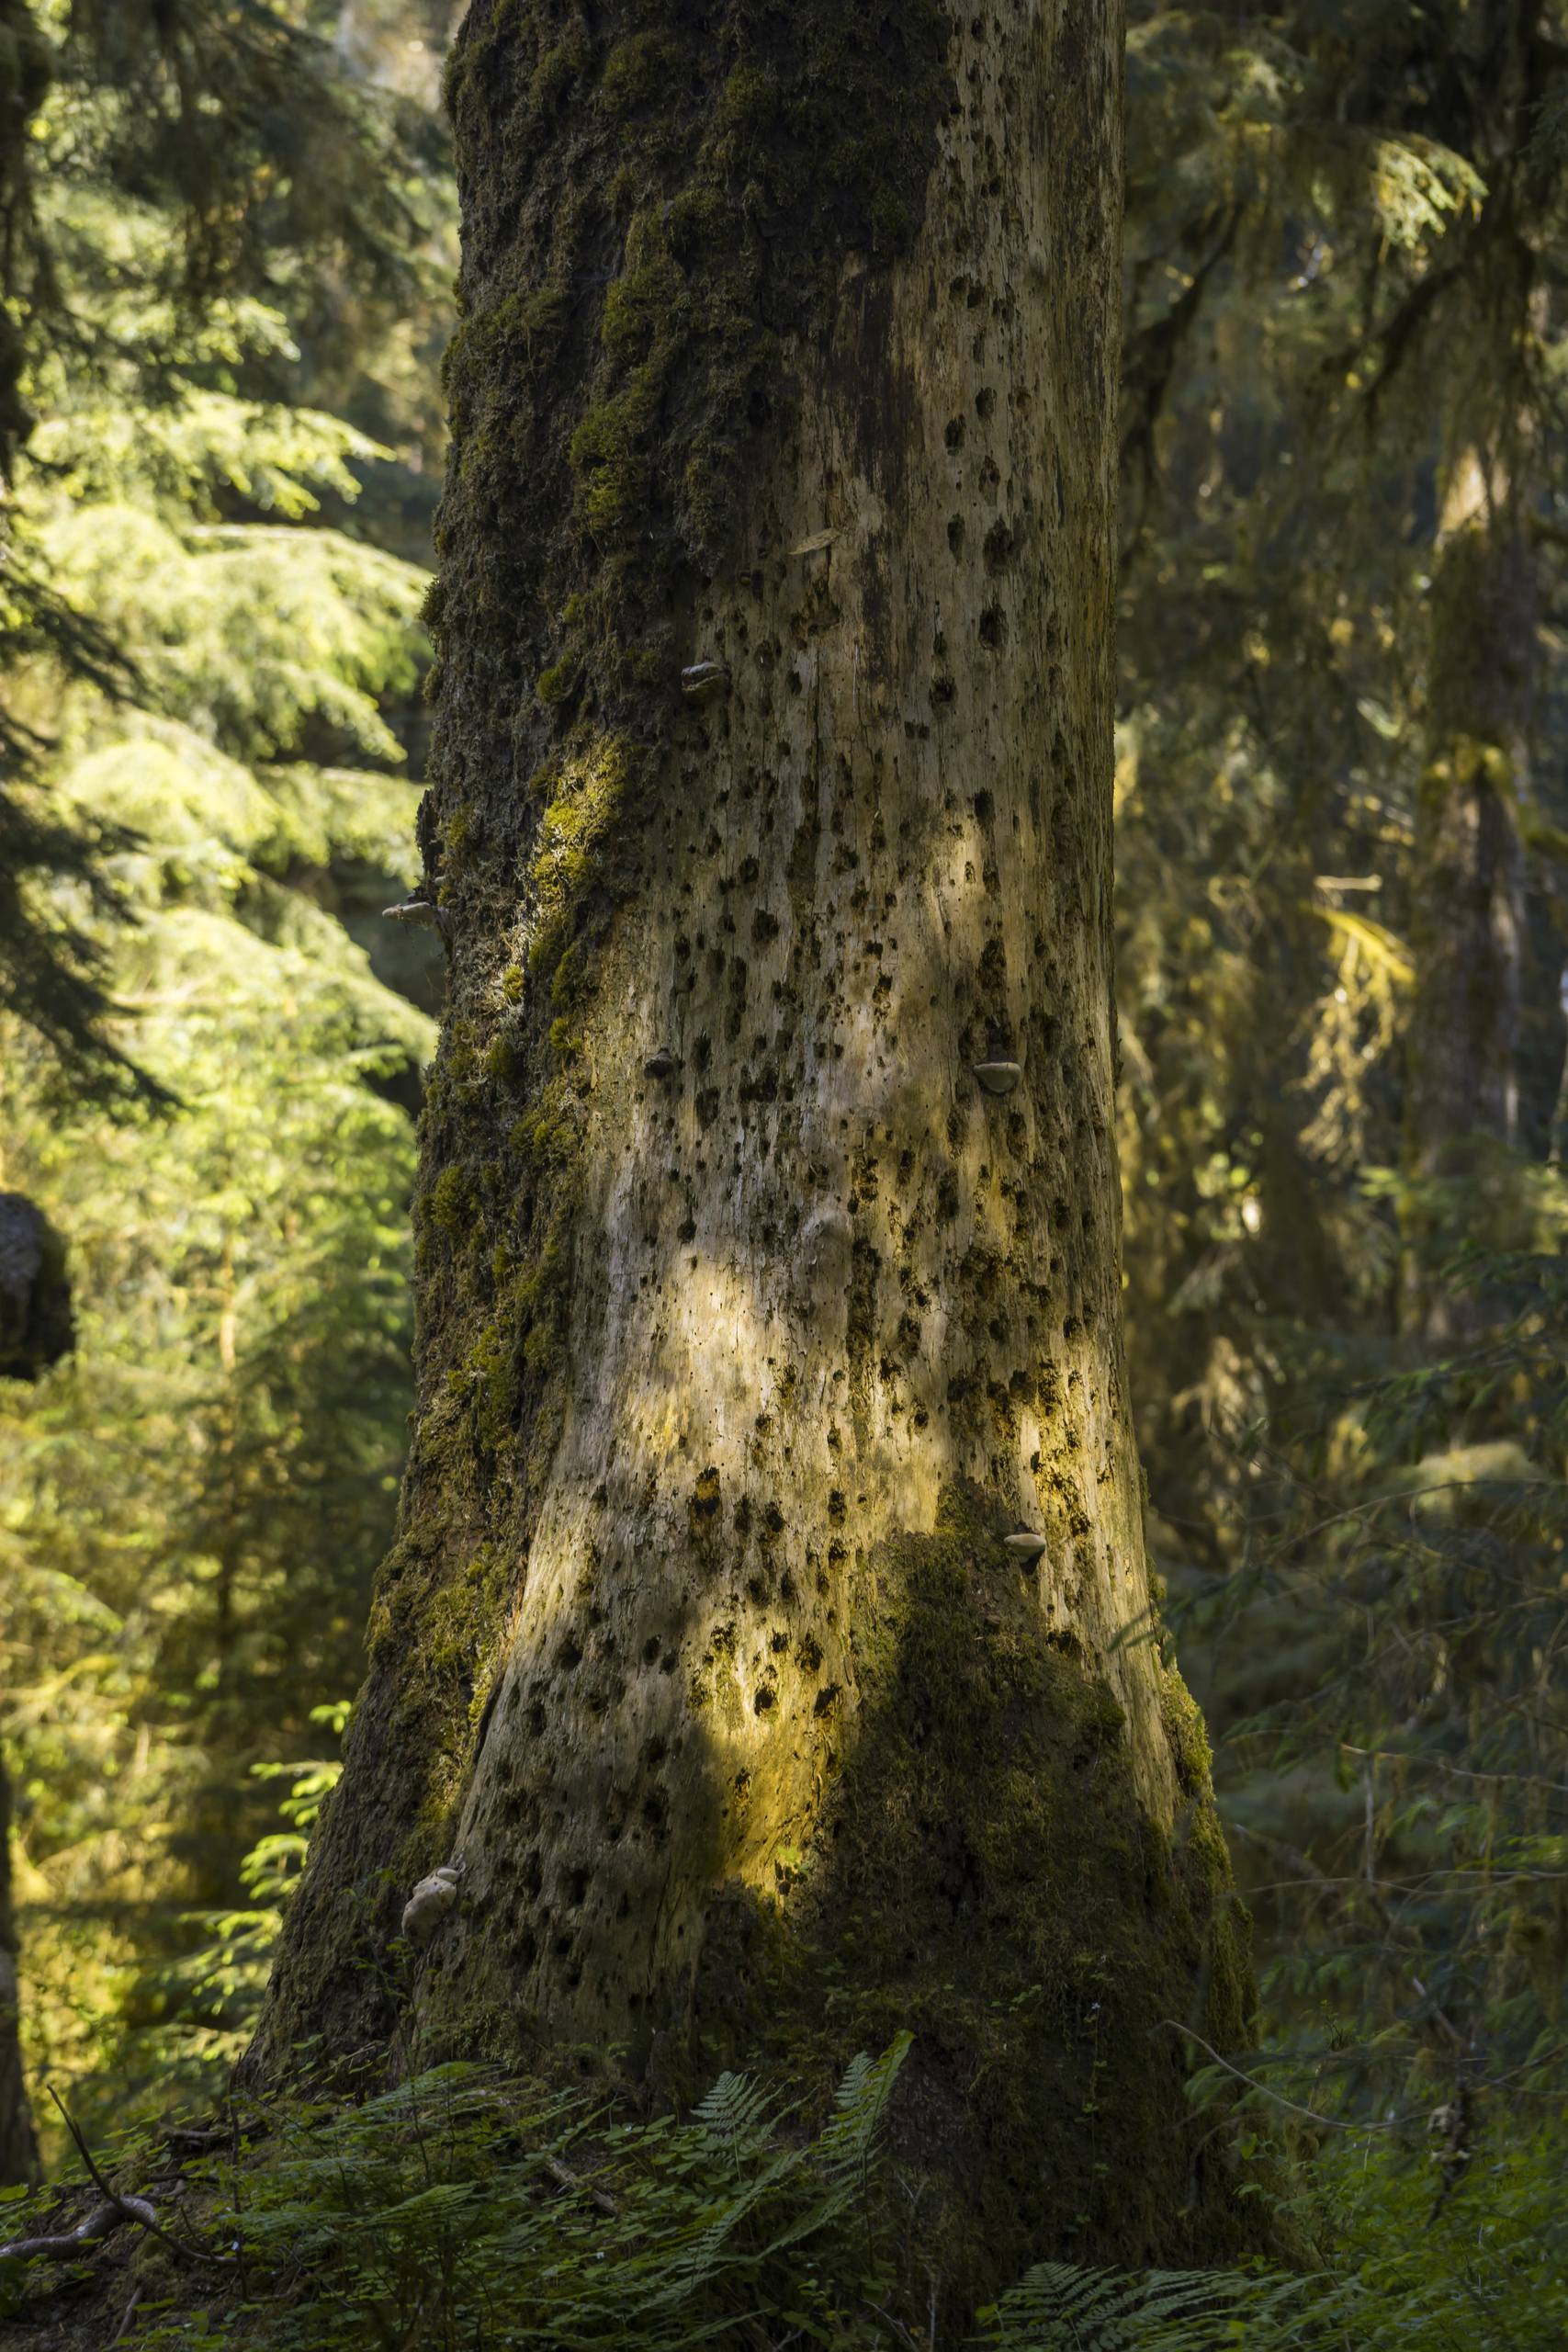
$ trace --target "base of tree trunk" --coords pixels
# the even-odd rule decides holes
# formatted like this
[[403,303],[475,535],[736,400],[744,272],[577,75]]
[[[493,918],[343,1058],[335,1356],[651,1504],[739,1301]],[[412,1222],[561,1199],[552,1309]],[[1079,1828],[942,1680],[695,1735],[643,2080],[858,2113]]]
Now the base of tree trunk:
[[[993,1507],[968,1491],[946,1498],[934,1533],[897,1538],[869,1556],[852,1619],[860,1708],[811,1847],[780,1856],[772,1900],[736,1880],[716,1889],[688,1967],[652,2007],[629,1996],[630,2038],[611,2047],[519,2007],[502,1926],[464,1895],[412,1962],[412,1986],[374,1946],[357,1905],[318,1900],[312,1946],[344,1994],[340,2042],[389,2031],[410,1996],[418,2024],[412,2064],[461,2055],[536,2069],[629,2075],[660,2107],[687,2108],[724,2069],[759,2073],[812,2106],[828,2099],[852,2057],[913,2032],[896,2110],[897,2164],[920,2197],[920,2235],[944,2291],[970,2309],[1043,2257],[1170,2265],[1223,2263],[1280,2243],[1264,2199],[1238,2194],[1246,2177],[1213,2112],[1196,2117],[1185,2094],[1198,2036],[1222,2051],[1244,2045],[1252,2029],[1248,1916],[1235,1895],[1209,1785],[1209,1754],[1197,1711],[1174,1670],[1163,1673],[1165,1730],[1185,1804],[1169,1836],[1140,1804],[1121,1707],[1070,1640],[1049,1633]],[[274,2012],[265,2057],[253,2052],[249,2076],[287,2066],[287,2018]],[[316,1970],[299,1989],[320,2016]]]
[[[1186,1758],[1192,1801],[1175,1843],[1145,1815],[1135,1795],[1120,1709],[1106,1684],[1046,1638],[1030,1584],[1007,1556],[976,1498],[950,1503],[932,1536],[903,1538],[870,1564],[854,1639],[863,1702],[857,1736],[813,1847],[774,1905],[736,1887],[712,1911],[683,2010],[653,2035],[649,2075],[668,2097],[689,2097],[723,2067],[761,2067],[828,2093],[853,2055],[913,2031],[897,2121],[900,2165],[925,2185],[920,2224],[935,2272],[970,2306],[1046,2255],[1127,2263],[1224,2262],[1260,2242],[1251,2199],[1240,2200],[1224,2135],[1193,2129],[1184,2090],[1192,2054],[1186,2026],[1223,2049],[1244,2042],[1250,2022],[1249,1922],[1231,1890],[1201,1746]],[[1170,1677],[1173,1737],[1201,1736],[1195,1709]],[[1196,1988],[1195,2015],[1171,2015],[1172,1988]]]

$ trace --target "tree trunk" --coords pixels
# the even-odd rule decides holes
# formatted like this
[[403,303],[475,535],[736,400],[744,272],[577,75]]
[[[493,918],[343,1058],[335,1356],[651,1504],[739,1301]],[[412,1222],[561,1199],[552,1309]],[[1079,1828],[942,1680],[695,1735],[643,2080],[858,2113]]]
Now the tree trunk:
[[25,1195],[0,1190],[0,1377],[32,1382],[70,1352],[75,1340],[65,1244],[44,1214]]
[[1406,1113],[1405,1325],[1436,1348],[1461,1341],[1485,1316],[1477,1293],[1456,1294],[1443,1279],[1442,1264],[1464,1238],[1506,1244],[1514,1187],[1508,1156],[1517,1142],[1518,1035],[1524,924],[1524,857],[1520,819],[1529,793],[1529,740],[1536,681],[1537,587],[1525,496],[1514,488],[1497,488],[1472,455],[1455,471],[1433,572],[1427,759],[1417,809],[1411,933],[1416,975],[1408,1040]]
[[38,2177],[38,2153],[25,2084],[18,2034],[18,1949],[12,1905],[10,1862],[10,1785],[4,1759],[0,1756],[0,2188],[29,2183]]
[[[253,2066],[278,2065],[297,2036],[350,2048],[410,2010],[428,2049],[593,2042],[677,2098],[727,2062],[777,2062],[807,2084],[908,2023],[910,2159],[946,2178],[954,2267],[979,2281],[1051,2245],[1133,2257],[1220,2252],[1255,2226],[1230,2199],[1223,2140],[1185,2123],[1186,2027],[1225,2047],[1247,2032],[1251,1984],[1194,1708],[1146,1632],[1149,1597],[1122,1351],[1111,981],[1112,570],[1120,186],[1120,12],[1113,0],[1007,0],[954,26],[933,4],[476,0],[450,74],[466,219],[461,324],[449,362],[455,445],[440,536],[438,754],[423,835],[453,967],[417,1210],[421,1398],[398,1544],[384,1572],[345,1768],[291,1917]],[[465,1864],[459,1901],[406,1965],[389,1947],[413,1880],[450,1854]]]

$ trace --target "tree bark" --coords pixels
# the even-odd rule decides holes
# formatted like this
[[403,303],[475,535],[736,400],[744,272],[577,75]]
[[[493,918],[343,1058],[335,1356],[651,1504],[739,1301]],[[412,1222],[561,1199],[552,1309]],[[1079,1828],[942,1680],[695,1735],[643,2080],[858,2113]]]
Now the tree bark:
[[[438,753],[423,836],[453,965],[418,1206],[421,1409],[345,1765],[288,1925],[253,2066],[278,2066],[299,2036],[348,2049],[412,2014],[429,2049],[590,2042],[677,2099],[726,2063],[775,2061],[809,2085],[906,2022],[917,2031],[905,2122],[911,2159],[938,2178],[950,2274],[981,2284],[1051,2245],[1134,2257],[1220,2253],[1257,2226],[1231,2198],[1224,2139],[1186,2121],[1187,2029],[1234,2048],[1249,2029],[1251,1983],[1194,1708],[1154,1641],[1123,1369],[1112,1101],[1111,808],[1121,25],[1115,0],[1010,0],[957,22],[931,5],[477,2],[450,74],[465,210],[463,321],[449,364],[455,441],[440,539]],[[413,1882],[449,1855],[463,1860],[460,1897],[410,1962],[389,1945]]]
[[1526,496],[1519,485],[1499,484],[1472,455],[1454,473],[1431,588],[1427,761],[1418,798],[1411,935],[1416,975],[1407,1047],[1404,1319],[1407,1329],[1436,1348],[1459,1342],[1485,1318],[1478,1293],[1456,1293],[1443,1278],[1443,1261],[1465,1239],[1506,1243],[1512,1186],[1508,1157],[1517,1142],[1525,862],[1521,821],[1529,794],[1529,744],[1536,685],[1537,580]]
[[25,1195],[0,1190],[0,1377],[33,1382],[71,1351],[75,1338],[64,1242],[43,1213]]
[[9,1781],[4,1760],[0,1756],[0,2188],[30,2183],[39,2177],[38,2151],[25,2084],[18,2033],[18,1946],[12,1905],[10,1849],[11,1799]]

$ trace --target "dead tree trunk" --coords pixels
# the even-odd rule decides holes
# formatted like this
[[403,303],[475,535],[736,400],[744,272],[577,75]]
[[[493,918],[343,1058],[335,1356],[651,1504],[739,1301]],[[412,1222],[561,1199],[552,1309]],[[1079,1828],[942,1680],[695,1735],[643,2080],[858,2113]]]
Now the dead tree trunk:
[[[398,1545],[383,1574],[346,1767],[290,1920],[254,2065],[280,2064],[296,2036],[360,2043],[403,2004],[435,2049],[592,2041],[675,2096],[727,2061],[777,2062],[807,2081],[910,2024],[910,2154],[944,2182],[951,2259],[981,2278],[1052,2245],[1134,2256],[1215,2253],[1245,2235],[1218,2139],[1193,2140],[1182,2103],[1192,2030],[1226,2047],[1247,2032],[1251,1982],[1194,1709],[1154,1644],[1122,1356],[1112,1099],[1111,756],[1122,26],[1114,0],[1005,0],[959,20],[928,0],[572,6],[566,0],[476,0],[451,66],[467,232],[439,590],[439,752],[423,837],[452,960],[451,1001],[430,1095],[418,1228],[421,1403]],[[404,1979],[387,1950],[412,1881],[456,1854],[462,1890]]]

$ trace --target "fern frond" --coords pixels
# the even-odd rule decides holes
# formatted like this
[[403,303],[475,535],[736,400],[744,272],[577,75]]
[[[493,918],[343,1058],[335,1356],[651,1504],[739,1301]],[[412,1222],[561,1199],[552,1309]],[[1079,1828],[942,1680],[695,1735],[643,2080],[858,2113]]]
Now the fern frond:
[[1299,2277],[1215,2271],[1123,2273],[1066,2264],[1038,2265],[998,2303],[980,2313],[987,2352],[1214,2352],[1224,2345],[1246,2346],[1247,2352],[1291,2352],[1320,2338],[1322,2324],[1344,2309],[1347,2290]]
[[730,2157],[739,2165],[770,2142],[774,2125],[774,2102],[751,2077],[727,2072],[720,2075],[694,2111],[694,2120],[715,2149]]
[[835,2112],[819,2137],[817,2154],[829,2179],[840,2177],[863,2177],[874,2157],[888,2102],[913,2037],[903,2030],[877,2059],[862,2052],[851,2063],[835,2098]]

